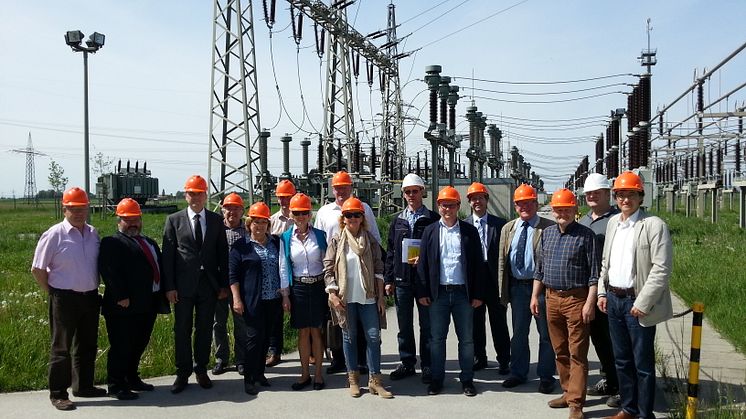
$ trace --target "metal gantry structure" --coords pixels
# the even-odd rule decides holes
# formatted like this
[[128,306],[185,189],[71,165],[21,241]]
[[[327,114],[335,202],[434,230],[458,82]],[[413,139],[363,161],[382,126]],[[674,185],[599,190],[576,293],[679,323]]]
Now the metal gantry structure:
[[256,65],[252,0],[214,0],[212,68],[211,80],[212,92],[211,100],[209,157],[208,162],[209,204],[216,207],[228,192],[237,191],[245,193],[248,197],[249,203],[253,203],[257,191],[267,197],[268,172],[265,165],[260,168],[260,148],[264,148],[266,157],[266,138],[268,134],[261,131]]
[[33,147],[31,135],[29,132],[28,136],[27,147],[22,149],[14,149],[10,151],[14,153],[24,154],[26,157],[26,168],[23,199],[24,198],[28,204],[34,203],[38,203],[37,195],[37,191],[35,175],[35,156],[46,156],[46,154],[36,151]]

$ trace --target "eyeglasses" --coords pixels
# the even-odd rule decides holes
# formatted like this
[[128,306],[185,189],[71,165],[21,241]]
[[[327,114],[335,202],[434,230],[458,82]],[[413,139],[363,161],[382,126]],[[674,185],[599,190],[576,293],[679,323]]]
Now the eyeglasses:
[[615,193],[615,199],[621,201],[625,200],[626,199],[634,199],[638,197],[638,193],[636,192],[619,192]]
[[344,214],[344,217],[348,219],[355,218],[360,218],[364,215],[361,213],[357,212],[351,213],[349,212]]
[[460,205],[456,203],[440,203],[438,204],[441,208],[446,209],[454,209],[458,207]]
[[310,214],[310,211],[292,211],[292,215],[295,216],[306,216]]
[[420,191],[420,189],[407,189],[409,190],[404,190],[404,194],[409,195],[415,195],[419,193]]

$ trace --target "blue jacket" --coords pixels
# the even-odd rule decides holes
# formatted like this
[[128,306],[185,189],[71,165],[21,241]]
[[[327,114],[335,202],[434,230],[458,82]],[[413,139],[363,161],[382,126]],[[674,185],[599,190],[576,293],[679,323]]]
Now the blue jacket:
[[[232,286],[235,282],[239,284],[240,294],[244,307],[244,318],[250,318],[256,315],[256,311],[258,307],[262,292],[262,285],[263,271],[261,258],[256,252],[254,243],[243,239],[235,242],[231,248],[229,256],[229,282]],[[275,235],[270,235],[269,240],[273,242],[279,250],[279,237]]]
[[[279,236],[280,242],[284,249],[285,259],[288,275],[289,286],[293,286],[293,267],[290,247],[292,235],[295,229],[295,226],[293,226]],[[316,237],[317,242],[322,252],[322,261],[327,248],[326,233],[324,231],[313,227],[309,225],[309,227]]]
[[388,234],[384,279],[386,284],[391,284],[396,282],[396,285],[414,285],[416,281],[417,270],[407,263],[401,262],[402,244],[404,238],[420,239],[426,226],[436,222],[440,219],[440,215],[431,210],[427,209],[424,215],[416,220],[413,231],[411,229],[408,221],[402,212],[398,213],[391,223]]

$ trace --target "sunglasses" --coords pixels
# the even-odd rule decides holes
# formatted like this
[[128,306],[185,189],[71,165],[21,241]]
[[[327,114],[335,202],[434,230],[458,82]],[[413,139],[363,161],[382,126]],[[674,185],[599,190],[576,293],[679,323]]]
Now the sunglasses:
[[447,203],[449,204],[444,203],[440,203],[438,204],[441,208],[446,209],[454,209],[458,207],[459,205],[460,204],[452,203]]
[[355,213],[346,213],[345,212],[344,217],[348,219],[355,218],[360,218],[364,215],[363,214],[358,212],[353,212]]
[[310,214],[310,211],[292,211],[292,215],[295,216],[306,216]]

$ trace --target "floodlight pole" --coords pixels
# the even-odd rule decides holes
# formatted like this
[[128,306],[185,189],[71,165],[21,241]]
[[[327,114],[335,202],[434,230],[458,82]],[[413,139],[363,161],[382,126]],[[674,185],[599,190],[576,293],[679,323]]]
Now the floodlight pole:
[[[89,157],[89,120],[88,97],[88,51],[83,50],[84,76],[84,173],[85,189],[89,196],[91,195],[90,186]],[[90,210],[87,217],[90,222]]]

